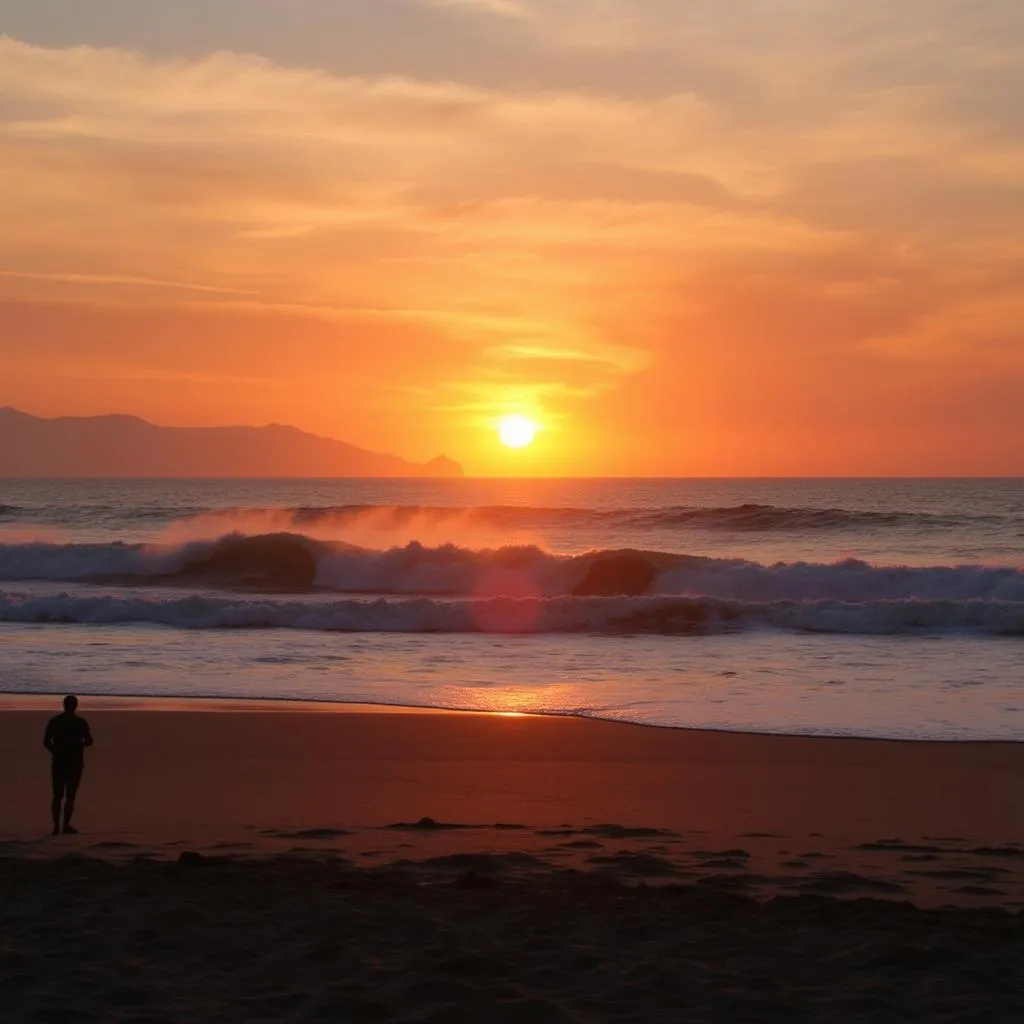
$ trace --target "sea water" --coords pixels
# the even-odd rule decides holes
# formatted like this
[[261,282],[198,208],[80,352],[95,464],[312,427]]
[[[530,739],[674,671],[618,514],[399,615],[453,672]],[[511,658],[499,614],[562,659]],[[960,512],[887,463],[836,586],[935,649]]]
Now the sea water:
[[[762,731],[933,739],[1024,739],[1024,480],[599,480],[17,481],[0,481],[0,691],[263,697],[581,715],[661,725]],[[649,567],[643,593],[580,596],[595,566],[612,558]]]

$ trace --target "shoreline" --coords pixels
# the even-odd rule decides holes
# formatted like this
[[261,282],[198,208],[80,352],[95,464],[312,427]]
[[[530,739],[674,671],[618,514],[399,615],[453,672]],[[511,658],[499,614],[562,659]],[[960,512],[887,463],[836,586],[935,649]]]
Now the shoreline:
[[[310,847],[324,855],[366,858],[378,864],[427,853],[516,853],[592,866],[592,857],[643,856],[656,875],[722,870],[764,896],[841,871],[854,892],[890,892],[921,900],[1024,906],[1024,805],[1018,794],[1024,771],[1024,745],[1017,743],[910,742],[718,732],[639,726],[574,717],[375,709],[371,706],[82,698],[81,713],[91,720],[97,745],[88,751],[75,822],[82,837],[49,837],[49,762],[41,743],[45,721],[60,710],[57,698],[0,697],[0,773],[13,781],[0,805],[0,846],[11,855],[48,858],[71,852],[102,856],[176,856],[183,847],[209,852],[227,845],[249,859]],[[707,864],[694,851],[722,851]]]
[[72,835],[49,836],[49,761],[41,743],[45,720],[60,709],[57,696],[0,696],[0,773],[10,781],[0,802],[0,898],[6,911],[0,982],[17,1020],[143,1021],[268,1019],[577,1024],[639,1024],[648,1021],[1021,1019],[1024,1007],[1015,972],[1024,953],[1024,855],[1024,744],[905,742],[697,731],[555,716],[229,701],[83,697],[81,710],[94,729]]
[[[236,698],[232,697],[97,694],[76,690],[76,697],[88,702],[89,711],[188,712],[229,713],[291,711],[289,712],[376,714],[512,714],[508,713],[352,702],[328,701],[267,697]],[[37,711],[55,708],[57,714],[64,694],[48,694],[13,691],[0,691],[0,711]]]
[[[678,734],[757,738],[762,737],[790,740],[937,747],[1004,747],[1024,750],[1024,739],[945,739],[873,736],[833,733],[815,733],[719,728],[639,722],[575,713],[501,711],[482,709],[320,700],[310,698],[191,696],[172,696],[141,694],[92,694],[86,691],[74,691],[80,700],[87,701],[90,710],[102,713],[107,711],[244,713],[305,712],[313,714],[412,715],[437,716],[478,716],[488,718],[518,718],[588,722],[620,727]],[[60,710],[60,703],[66,692],[52,693],[6,690],[0,692],[0,711],[41,711],[51,709],[54,714]]]

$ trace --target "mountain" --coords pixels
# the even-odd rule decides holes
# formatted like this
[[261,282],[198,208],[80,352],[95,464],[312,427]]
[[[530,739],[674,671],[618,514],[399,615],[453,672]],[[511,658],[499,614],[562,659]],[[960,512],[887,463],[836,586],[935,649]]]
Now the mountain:
[[0,477],[458,477],[464,474],[459,464],[443,456],[421,465],[394,456],[373,453],[337,440],[319,437],[289,426],[188,428],[162,427],[131,416],[37,418],[10,407],[0,409]]

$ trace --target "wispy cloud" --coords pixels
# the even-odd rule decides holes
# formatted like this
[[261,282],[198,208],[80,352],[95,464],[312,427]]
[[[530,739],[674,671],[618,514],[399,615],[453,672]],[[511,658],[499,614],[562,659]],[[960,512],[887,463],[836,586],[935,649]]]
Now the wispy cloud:
[[458,9],[480,12],[504,17],[519,18],[529,17],[532,13],[526,4],[518,0],[421,0],[427,7]]
[[233,289],[204,284],[165,280],[127,275],[107,274],[18,271],[0,268],[0,278],[77,285],[81,284],[116,287],[127,286],[131,287],[165,289],[234,296],[255,295],[255,291],[240,289]]
[[[6,176],[0,199],[0,295],[39,303],[94,302],[130,309],[165,306],[208,317],[273,317],[283,337],[312,337],[311,320],[330,333],[317,350],[372,354],[375,332],[385,332],[408,358],[380,362],[381,387],[446,396],[454,409],[527,399],[559,406],[646,384],[667,391],[670,375],[696,382],[706,367],[785,365],[794,380],[816,362],[863,379],[901,364],[962,367],[970,358],[1018,372],[1019,268],[1024,258],[1024,120],[1011,97],[1024,55],[1024,7],[1006,2],[978,5],[791,0],[677,3],[672,0],[421,0],[418,10],[444,27],[480,17],[503,30],[478,34],[515,87],[408,74],[346,75],[224,50],[193,58],[161,58],[120,48],[45,47],[0,37],[0,156]],[[556,53],[565,83],[534,86],[527,57]],[[448,375],[433,387],[411,378],[413,368]],[[443,350],[436,370],[414,350],[427,344]],[[642,90],[617,87],[656,66]]]

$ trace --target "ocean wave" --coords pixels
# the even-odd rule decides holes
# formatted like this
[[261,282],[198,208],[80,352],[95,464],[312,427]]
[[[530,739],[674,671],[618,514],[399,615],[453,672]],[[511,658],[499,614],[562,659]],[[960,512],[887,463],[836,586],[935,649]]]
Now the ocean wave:
[[849,528],[954,527],[963,522],[961,517],[919,512],[856,510],[837,508],[789,507],[758,504],[745,504],[736,506],[709,508],[682,507],[637,514],[636,519],[652,526],[667,525],[683,525],[737,531],[777,531],[840,530]]
[[[856,509],[743,503],[738,505],[595,508],[509,505],[469,506],[340,504],[335,506],[231,507],[144,505],[128,509],[108,505],[86,504],[75,506],[73,517],[66,524],[97,522],[134,524],[161,523],[182,527],[200,521],[223,524],[222,533],[234,529],[236,523],[265,524],[264,532],[315,527],[321,530],[342,530],[357,527],[383,532],[422,528],[425,532],[454,525],[481,530],[539,530],[572,527],[664,529],[679,528],[752,533],[900,529],[952,529],[968,524],[1000,524],[1005,517],[989,514],[948,514],[920,511]],[[66,521],[67,510],[46,512],[0,504],[0,517]]]
[[478,550],[449,545],[429,547],[416,543],[384,550],[371,550],[294,534],[235,535],[178,546],[32,543],[0,545],[0,579],[191,586],[215,590],[442,596],[521,597],[674,595],[746,601],[788,601],[971,600],[1024,601],[1024,572],[1020,568],[976,565],[919,567],[877,566],[854,559],[834,563],[784,562],[768,565],[737,558],[720,558],[631,550],[596,550],[580,555],[559,555],[531,545]]
[[540,529],[553,527],[601,525],[655,528],[687,527],[748,532],[767,531],[839,530],[851,528],[897,528],[902,527],[953,528],[967,521],[992,520],[992,516],[955,516],[924,512],[860,510],[839,508],[790,507],[751,503],[729,506],[671,506],[655,508],[616,508],[600,509],[507,505],[483,506],[377,505],[354,504],[320,507],[210,509],[198,513],[207,518],[235,519],[265,516],[277,519],[287,517],[297,526],[345,526],[364,523],[379,529],[401,529],[413,524],[438,525],[461,523],[472,527],[498,529]]
[[0,593],[0,622],[107,625],[146,624],[191,629],[289,629],[340,632],[562,634],[567,633],[697,635],[764,629],[833,634],[892,635],[921,634],[973,634],[1012,637],[1024,636],[1024,603],[993,600],[941,601],[733,601],[710,598],[651,597],[631,598],[500,598],[448,601],[428,598],[324,601],[250,600],[194,595],[178,598],[109,595],[89,596],[66,594],[39,596]]

